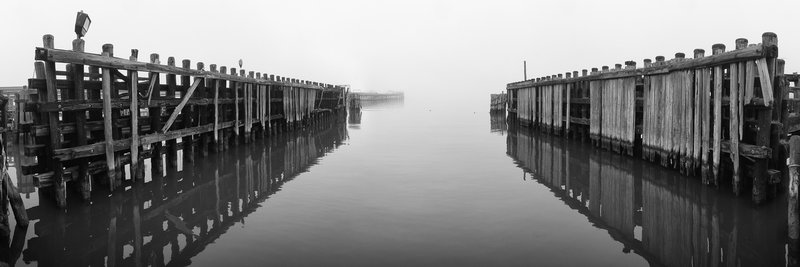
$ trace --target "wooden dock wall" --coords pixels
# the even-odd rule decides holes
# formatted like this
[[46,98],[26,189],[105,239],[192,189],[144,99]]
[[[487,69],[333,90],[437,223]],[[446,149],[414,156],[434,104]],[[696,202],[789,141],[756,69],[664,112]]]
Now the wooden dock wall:
[[494,112],[495,111],[503,111],[503,113],[506,109],[507,98],[507,94],[505,93],[501,93],[503,94],[491,94],[490,97],[490,111]]
[[685,175],[699,177],[708,184],[718,185],[723,180],[730,183],[735,194],[751,188],[753,200],[757,203],[763,202],[781,179],[781,172],[785,167],[787,134],[798,128],[797,112],[794,107],[797,100],[789,97],[789,92],[796,91],[797,75],[784,75],[784,61],[778,58],[777,36],[773,33],[764,33],[760,44],[750,44],[742,38],[736,40],[734,49],[726,52],[724,44],[714,44],[712,55],[706,56],[703,49],[696,49],[691,59],[679,52],[670,61],[659,55],[654,62],[645,58],[643,66],[638,68],[633,60],[600,69],[577,71],[507,84],[510,117],[515,118],[523,125],[560,135],[590,140],[599,147],[621,153],[659,162],[664,166],[677,169]]
[[58,205],[66,206],[67,183],[73,184],[83,199],[89,199],[92,190],[102,187],[114,190],[123,184],[141,182],[143,175],[142,160],[166,155],[168,165],[177,165],[179,150],[184,160],[193,161],[195,154],[206,156],[211,151],[224,151],[231,145],[307,126],[324,119],[329,114],[341,112],[344,106],[345,87],[232,68],[199,62],[193,68],[190,60],[177,61],[170,56],[164,65],[158,54],[151,54],[148,61],[140,60],[137,49],[132,50],[128,58],[116,58],[112,44],[104,45],[101,54],[86,53],[81,39],[73,40],[71,50],[55,49],[52,35],[44,35],[44,46],[35,49],[35,78],[29,80],[29,88],[35,91],[24,110],[33,116],[33,122],[19,127],[24,141],[24,155],[38,158],[33,165],[23,166],[23,175],[33,175],[39,188],[53,187]]

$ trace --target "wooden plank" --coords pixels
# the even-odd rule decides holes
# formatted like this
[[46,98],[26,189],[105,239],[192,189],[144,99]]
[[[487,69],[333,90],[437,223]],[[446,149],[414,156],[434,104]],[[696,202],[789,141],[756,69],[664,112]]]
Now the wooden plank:
[[[731,147],[738,147],[740,138],[739,137],[739,118],[737,118],[739,112],[740,102],[738,98],[739,96],[738,82],[739,80],[738,76],[739,72],[737,63],[734,63],[729,66],[730,82],[729,86],[730,90],[730,117],[729,124],[730,128],[729,132]],[[730,155],[732,162],[732,190],[737,196],[740,192],[740,179],[739,175],[740,171],[738,149],[732,149]]]
[[161,130],[162,133],[166,133],[175,121],[183,108],[185,106],[189,99],[193,94],[196,89],[202,81],[202,78],[197,77],[187,91],[186,95],[184,95],[181,101],[170,116],[163,128]]
[[[115,184],[117,173],[115,162],[115,152],[112,145],[114,140],[112,120],[111,95],[111,69],[107,68],[102,68],[102,80],[103,84],[102,88],[103,108],[104,134],[106,149],[105,148],[106,155],[107,173],[109,181],[109,190],[112,191],[116,188]],[[103,55],[110,58],[113,53],[113,45],[107,44],[103,46]]]
[[755,62],[751,60],[746,63],[746,75],[745,93],[745,98],[742,100],[746,103],[751,103],[751,101],[754,97],[754,87],[756,71]]
[[768,70],[767,62],[766,58],[761,58],[756,61],[759,77],[761,87],[762,97],[764,101],[765,106],[771,106],[774,98],[773,95],[773,90],[770,72]]

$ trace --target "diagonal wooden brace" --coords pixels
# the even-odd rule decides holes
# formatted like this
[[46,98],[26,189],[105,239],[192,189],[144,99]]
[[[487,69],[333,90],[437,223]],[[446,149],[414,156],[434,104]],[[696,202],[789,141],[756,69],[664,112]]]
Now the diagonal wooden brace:
[[195,78],[195,80],[188,90],[186,94],[170,116],[170,117],[164,126],[161,131],[162,133],[166,133],[177,118],[183,108],[188,102],[197,87],[198,87],[202,80],[202,78]]

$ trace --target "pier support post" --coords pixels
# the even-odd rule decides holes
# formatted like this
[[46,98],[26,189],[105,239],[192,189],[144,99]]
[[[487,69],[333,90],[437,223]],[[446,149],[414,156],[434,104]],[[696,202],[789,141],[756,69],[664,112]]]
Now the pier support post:
[[789,163],[788,167],[789,171],[789,175],[788,206],[788,236],[796,244],[800,235],[800,217],[798,214],[798,188],[800,185],[799,178],[800,180],[800,136],[792,136],[790,139],[790,143],[789,147],[790,151]]

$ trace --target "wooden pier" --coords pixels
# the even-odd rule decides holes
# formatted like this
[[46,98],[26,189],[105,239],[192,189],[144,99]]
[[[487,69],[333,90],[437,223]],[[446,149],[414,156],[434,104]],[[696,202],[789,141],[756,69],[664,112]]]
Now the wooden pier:
[[493,112],[502,111],[503,113],[506,109],[507,98],[508,94],[504,93],[500,93],[502,94],[491,94],[490,97],[490,111]]
[[114,192],[117,188],[143,182],[144,172],[142,162],[146,159],[159,162],[163,155],[168,166],[177,166],[180,159],[193,163],[196,155],[207,156],[210,151],[221,152],[238,143],[249,143],[255,138],[264,138],[314,125],[344,111],[345,88],[328,84],[198,62],[193,66],[189,59],[179,61],[169,56],[164,65],[159,54],[150,54],[148,60],[141,60],[136,48],[125,58],[115,57],[113,44],[103,45],[101,54],[84,53],[84,41],[78,38],[72,42],[72,49],[55,49],[53,35],[44,35],[43,46],[35,49],[35,78],[29,80],[28,87],[33,91],[24,111],[32,116],[32,122],[18,126],[26,157],[35,157],[31,165],[22,166],[23,175],[32,175],[39,189],[51,189],[59,206],[66,207],[69,184],[81,199],[88,200],[100,187]]
[[774,193],[785,171],[785,164],[788,153],[788,134],[800,131],[800,124],[797,106],[798,75],[784,75],[784,61],[778,58],[777,35],[768,32],[763,34],[760,44],[748,44],[747,39],[736,39],[734,48],[727,52],[724,44],[713,44],[711,56],[702,49],[694,49],[693,58],[686,58],[685,53],[676,53],[673,59],[667,60],[662,56],[644,60],[643,67],[637,67],[634,61],[589,70],[576,71],[507,84],[510,117],[522,125],[557,135],[590,141],[598,147],[660,163],[666,167],[678,169],[683,174],[700,178],[706,184],[730,183],[734,193],[739,194],[749,188],[754,203],[761,203]]

